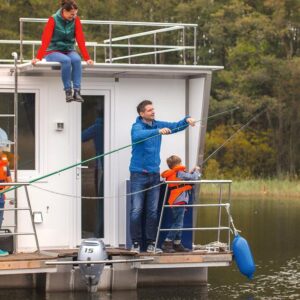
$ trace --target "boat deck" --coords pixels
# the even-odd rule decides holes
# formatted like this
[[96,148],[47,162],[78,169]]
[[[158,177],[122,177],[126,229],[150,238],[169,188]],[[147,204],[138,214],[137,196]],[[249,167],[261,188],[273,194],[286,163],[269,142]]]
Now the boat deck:
[[[141,257],[153,257],[153,262],[135,263],[135,267],[139,269],[170,268],[203,267],[216,266],[229,266],[232,260],[232,253],[227,251],[218,252],[196,251],[185,253],[161,253],[157,254],[145,253],[136,254],[128,250],[119,248],[107,248],[106,250],[110,259],[115,259],[121,257],[127,259]],[[78,249],[60,249],[58,250],[52,250],[42,251],[40,254],[36,252],[32,253],[22,253],[12,254],[4,257],[0,257],[0,275],[2,274],[49,273],[56,272],[56,266],[51,265],[51,266],[45,264],[46,261],[57,260],[76,260]]]

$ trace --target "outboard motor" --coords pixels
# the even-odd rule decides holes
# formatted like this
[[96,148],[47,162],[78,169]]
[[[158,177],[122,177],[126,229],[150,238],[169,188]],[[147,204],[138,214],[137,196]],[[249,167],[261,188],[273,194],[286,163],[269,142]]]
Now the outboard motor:
[[[85,239],[81,244],[78,255],[78,261],[92,261],[107,260],[107,254],[105,248],[104,242],[102,240],[94,238]],[[105,265],[104,263],[102,264],[80,264],[79,266],[81,275],[86,283],[88,288],[88,292],[96,292],[99,281]]]

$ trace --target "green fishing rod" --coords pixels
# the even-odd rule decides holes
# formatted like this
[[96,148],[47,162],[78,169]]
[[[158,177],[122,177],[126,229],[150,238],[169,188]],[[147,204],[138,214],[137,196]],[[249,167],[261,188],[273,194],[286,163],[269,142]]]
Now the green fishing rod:
[[[29,181],[28,183],[33,183],[63,172],[73,168],[89,162],[103,157],[123,150],[137,144],[141,143],[158,136],[163,135],[160,133],[157,134],[152,136],[138,141],[124,146],[96,156],[82,161],[71,165],[53,172],[47,174],[36,178]],[[228,110],[211,115],[204,119],[201,119],[194,122],[198,123],[227,113],[232,112],[238,109],[239,109],[239,107],[235,107]],[[17,186],[6,190],[2,192],[3,194],[10,191],[17,189],[22,186]],[[187,125],[183,125],[173,129],[173,131],[174,131],[187,127]]]

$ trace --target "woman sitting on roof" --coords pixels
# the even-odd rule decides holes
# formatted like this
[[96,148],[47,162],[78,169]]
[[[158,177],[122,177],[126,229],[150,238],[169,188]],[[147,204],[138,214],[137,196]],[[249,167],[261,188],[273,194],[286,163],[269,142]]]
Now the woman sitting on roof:
[[[67,102],[75,101],[82,102],[84,101],[80,95],[81,79],[82,73],[81,58],[75,50],[75,38],[80,49],[82,55],[88,64],[93,64],[93,61],[91,60],[85,45],[85,41],[80,20],[77,15],[78,7],[75,1],[71,0],[61,0],[61,8],[53,15],[49,18],[42,35],[42,44],[38,51],[36,58],[32,60],[32,64],[35,64],[45,56],[46,61],[53,62],[59,62],[61,65],[61,74]],[[72,92],[72,85],[71,80],[73,83],[74,95]]]

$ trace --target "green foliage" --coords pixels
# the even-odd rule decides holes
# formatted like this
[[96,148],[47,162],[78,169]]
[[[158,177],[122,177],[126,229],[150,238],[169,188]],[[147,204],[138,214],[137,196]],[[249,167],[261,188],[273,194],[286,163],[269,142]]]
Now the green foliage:
[[207,165],[204,166],[204,170],[205,178],[239,178],[266,177],[271,176],[275,165],[275,153],[271,146],[271,137],[270,132],[264,132],[253,129],[246,131],[240,131],[235,134],[235,133],[241,126],[232,126],[220,125],[208,133],[207,132],[205,157],[207,157],[216,150],[220,148],[213,157],[207,161]]
[[[223,65],[226,70],[214,73],[212,87],[212,95],[210,103],[210,115],[239,105],[239,110],[208,122],[207,148],[206,153],[208,154],[222,144],[237,128],[237,124],[244,124],[255,114],[263,108],[267,108],[266,113],[257,121],[240,133],[206,164],[206,177],[232,176],[246,178],[264,176],[283,176],[298,177],[300,172],[300,125],[299,121],[300,117],[300,0],[294,0],[127,0],[77,0],[79,7],[79,15],[81,19],[197,23],[198,27],[197,41],[199,46],[197,52],[198,64],[213,65]],[[0,14],[1,18],[0,39],[19,39],[19,17],[32,17],[47,18],[58,9],[59,1],[25,0],[1,0],[0,5]],[[108,37],[108,26],[84,26],[86,40],[102,42]],[[44,24],[34,24],[25,25],[25,39],[40,39]],[[182,38],[180,33],[158,35],[158,44],[181,44]],[[113,37],[143,31],[142,27],[117,26],[113,28]],[[183,63],[182,55],[177,53],[159,56],[159,62],[176,64]],[[0,46],[0,56],[4,57],[13,50],[11,46],[6,48]],[[187,44],[193,45],[193,30],[185,33]],[[135,63],[153,63],[153,57],[131,61]],[[187,51],[188,62],[193,62],[193,51]],[[152,43],[151,38],[143,38],[143,43]],[[123,50],[114,50],[114,54],[126,54]],[[98,52],[98,59],[104,61],[104,54]],[[141,50],[132,50],[137,53]]]

